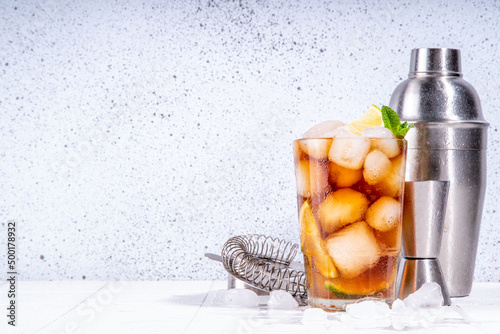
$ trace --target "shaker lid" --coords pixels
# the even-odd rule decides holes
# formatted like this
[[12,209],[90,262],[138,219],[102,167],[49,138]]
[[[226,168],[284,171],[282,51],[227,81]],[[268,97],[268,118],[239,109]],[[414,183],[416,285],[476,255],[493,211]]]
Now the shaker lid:
[[401,120],[415,125],[415,129],[408,133],[408,148],[479,150],[486,149],[488,123],[483,116],[479,97],[473,86],[462,78],[461,69],[460,49],[445,49],[423,48],[412,50],[411,55],[409,78],[400,83],[393,92],[390,101],[389,106],[397,112]]
[[483,116],[479,97],[474,87],[463,78],[461,72],[461,63],[460,50],[443,48],[421,48],[412,50],[411,54],[409,78],[400,83],[393,92],[389,105],[393,109],[399,114],[401,120],[411,123],[446,123],[442,125],[455,127],[456,126],[483,127],[488,125]]
[[431,74],[429,75],[437,74],[455,76],[461,76],[461,55],[459,49],[439,48],[418,48],[412,50],[411,55],[409,77]]

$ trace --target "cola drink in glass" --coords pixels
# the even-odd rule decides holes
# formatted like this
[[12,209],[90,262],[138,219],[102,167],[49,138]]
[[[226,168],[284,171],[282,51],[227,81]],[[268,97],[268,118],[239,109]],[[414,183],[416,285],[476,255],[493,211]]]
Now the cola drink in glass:
[[299,214],[301,244],[306,271],[308,300],[309,305],[329,310],[344,310],[346,305],[365,297],[375,297],[390,303],[396,298],[396,282],[398,258],[401,247],[402,221],[402,208],[405,179],[406,149],[406,140],[393,138],[373,138],[368,131],[360,136],[344,131],[338,131],[330,138],[306,138],[295,140],[293,144]]

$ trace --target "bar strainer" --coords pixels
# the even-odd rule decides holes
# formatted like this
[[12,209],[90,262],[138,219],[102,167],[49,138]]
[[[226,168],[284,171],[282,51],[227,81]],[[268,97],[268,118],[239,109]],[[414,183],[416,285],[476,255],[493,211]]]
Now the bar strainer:
[[[299,246],[295,244],[278,239],[262,235],[253,234],[231,237],[223,246],[220,257],[214,254],[204,254],[208,257],[214,260],[220,261],[231,276],[245,283],[251,287],[266,292],[274,290],[283,290],[291,293],[294,297],[300,301],[305,301],[307,295],[306,290],[306,278],[303,268],[303,264],[292,262],[298,251]],[[235,287],[229,281],[229,288]]]

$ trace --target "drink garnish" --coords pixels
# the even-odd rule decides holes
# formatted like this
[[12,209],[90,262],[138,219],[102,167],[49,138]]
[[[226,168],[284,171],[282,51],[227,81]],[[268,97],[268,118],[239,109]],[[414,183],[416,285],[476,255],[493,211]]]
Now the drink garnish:
[[403,139],[409,130],[415,126],[413,124],[409,125],[406,121],[401,123],[400,119],[397,113],[388,106],[383,106],[381,109],[382,118],[383,122],[385,128],[389,129],[394,135],[397,139]]
[[370,127],[381,126],[383,125],[380,108],[372,104],[369,108],[367,112],[358,119],[348,124],[349,131],[357,135],[361,135],[364,129]]

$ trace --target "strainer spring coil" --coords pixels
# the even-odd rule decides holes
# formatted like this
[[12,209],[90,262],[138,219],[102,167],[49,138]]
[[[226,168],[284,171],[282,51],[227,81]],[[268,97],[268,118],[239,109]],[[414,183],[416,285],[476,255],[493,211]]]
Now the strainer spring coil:
[[230,238],[224,245],[222,251],[222,263],[227,271],[238,279],[243,281],[262,290],[270,291],[275,290],[284,290],[290,293],[294,296],[302,297],[306,297],[306,277],[303,271],[295,270],[289,267],[298,250],[298,245],[283,241],[276,238],[267,237],[262,235],[244,235]]

